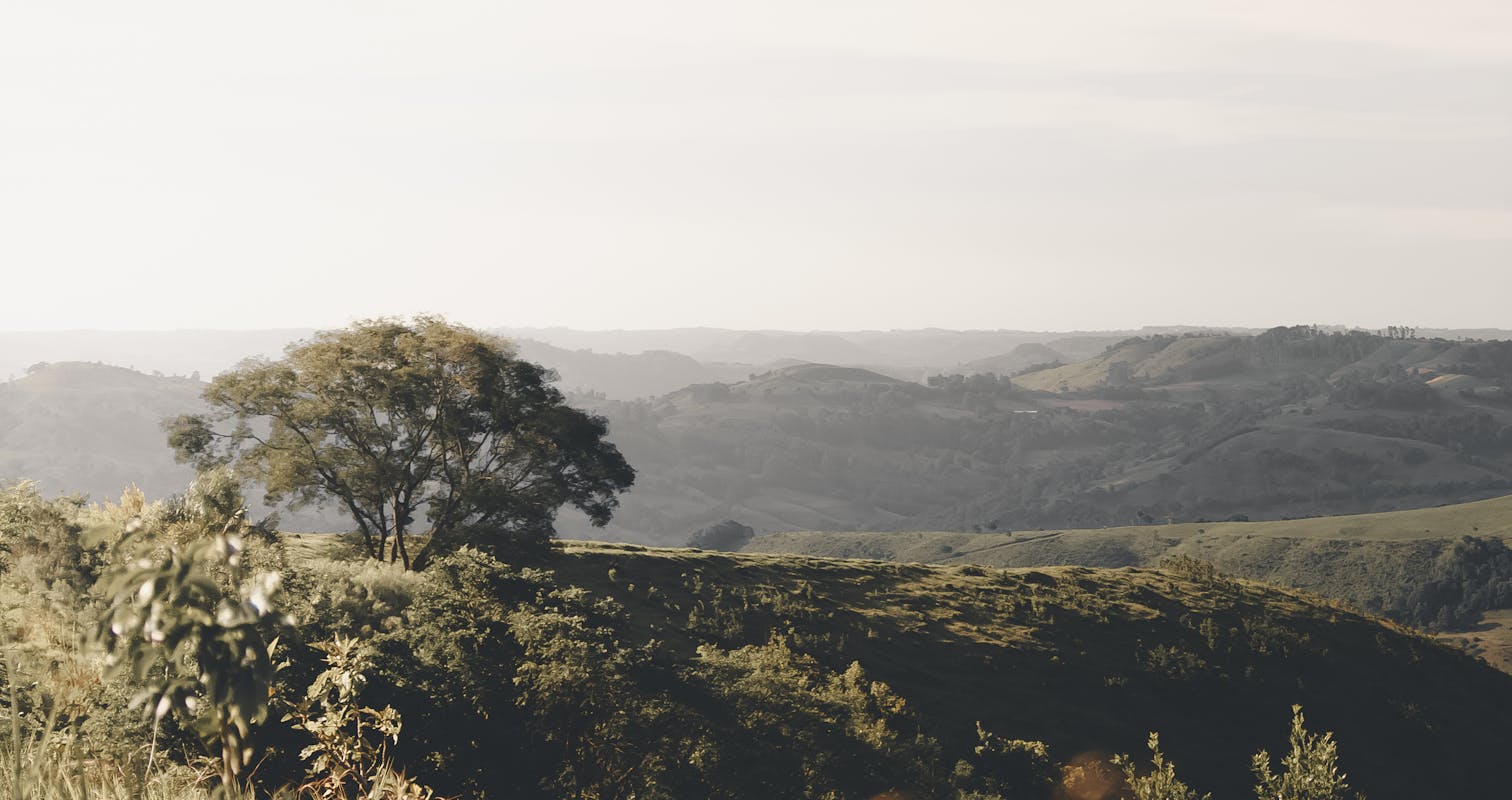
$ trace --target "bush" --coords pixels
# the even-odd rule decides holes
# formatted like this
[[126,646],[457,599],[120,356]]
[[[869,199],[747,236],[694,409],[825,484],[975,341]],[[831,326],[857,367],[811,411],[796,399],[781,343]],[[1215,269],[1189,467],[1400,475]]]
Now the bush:
[[1345,774],[1339,771],[1337,761],[1337,746],[1329,732],[1318,734],[1307,731],[1304,726],[1305,720],[1300,706],[1293,706],[1293,716],[1289,741],[1289,751],[1281,760],[1282,773],[1273,773],[1270,755],[1263,749],[1253,756],[1252,769],[1257,781],[1255,789],[1258,800],[1345,800],[1348,787]]
[[754,530],[733,520],[725,521],[703,528],[694,533],[687,543],[689,547],[709,550],[738,551],[754,538]]

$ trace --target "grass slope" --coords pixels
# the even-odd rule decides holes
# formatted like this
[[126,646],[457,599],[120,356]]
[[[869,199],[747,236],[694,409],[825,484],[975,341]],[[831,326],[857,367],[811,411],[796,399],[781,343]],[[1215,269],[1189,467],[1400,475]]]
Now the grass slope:
[[[1108,567],[1155,565],[1168,556],[1185,556],[1210,562],[1226,572],[1340,598],[1373,611],[1410,614],[1426,592],[1433,603],[1431,581],[1444,577],[1441,570],[1459,538],[1469,535],[1512,542],[1512,495],[1478,502],[1393,512],[1278,521],[1194,523],[1073,530],[982,533],[928,532],[870,533],[832,532],[796,532],[767,534],[748,544],[747,551],[953,564],[973,563],[1006,568],[1066,564]],[[1503,669],[1512,670],[1512,617],[1492,612],[1464,632],[1446,637],[1466,645]]]
[[564,542],[549,565],[561,582],[615,598],[629,610],[625,641],[656,641],[663,656],[688,660],[701,642],[740,647],[781,635],[838,669],[854,661],[908,699],[948,751],[970,749],[977,720],[1000,735],[1048,742],[1059,761],[1085,753],[1136,752],[1150,729],[1162,732],[1162,743],[1193,785],[1231,797],[1249,793],[1248,756],[1260,747],[1280,749],[1291,703],[1302,703],[1315,727],[1338,732],[1342,761],[1356,787],[1374,799],[1473,796],[1500,790],[1496,762],[1512,741],[1503,716],[1512,706],[1512,678],[1409,630],[1295,592],[1209,574],[1071,567],[1001,570],[970,565],[950,567]]

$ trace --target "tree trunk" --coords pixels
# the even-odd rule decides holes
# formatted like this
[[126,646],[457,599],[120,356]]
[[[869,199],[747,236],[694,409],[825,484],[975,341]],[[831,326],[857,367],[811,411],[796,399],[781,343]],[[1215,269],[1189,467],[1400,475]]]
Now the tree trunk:
[[411,561],[407,551],[402,532],[396,534],[395,545],[395,549],[401,559],[405,569],[407,570],[411,569]]

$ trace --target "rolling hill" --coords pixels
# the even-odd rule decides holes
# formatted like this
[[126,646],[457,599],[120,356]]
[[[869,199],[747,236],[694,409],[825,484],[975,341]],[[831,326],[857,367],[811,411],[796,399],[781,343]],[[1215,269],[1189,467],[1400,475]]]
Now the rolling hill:
[[727,649],[768,644],[774,635],[833,670],[853,662],[904,698],[946,754],[969,752],[977,722],[1001,736],[1046,742],[1061,761],[1086,753],[1135,752],[1154,729],[1192,784],[1223,796],[1243,796],[1249,787],[1248,756],[1261,746],[1277,751],[1292,703],[1303,703],[1314,725],[1336,731],[1353,785],[1374,799],[1469,796],[1501,785],[1493,763],[1512,741],[1503,715],[1512,705],[1512,678],[1408,631],[1292,592],[1203,573],[1069,567],[1001,570],[969,566],[937,567],[760,555],[730,555],[567,542],[547,565],[560,583],[613,599],[627,612],[615,635],[627,645],[655,641],[656,658],[692,664],[701,644]]
[[96,364],[69,362],[37,366],[22,378],[0,384],[0,481],[36,480],[46,493],[84,492],[98,499],[114,499],[132,483],[154,498],[182,490],[193,477],[193,469],[175,463],[160,426],[161,419],[201,409],[200,393],[204,384],[192,379],[147,375],[127,369]]
[[1067,356],[1046,345],[1038,343],[1028,343],[1016,347],[1010,352],[994,356],[974,360],[961,365],[952,372],[968,375],[987,373],[999,375],[1014,375],[1033,367],[1051,363],[1062,363],[1069,360]]
[[1512,641],[1512,632],[1499,612],[1512,606],[1512,503],[1510,496],[1480,502],[1395,512],[1280,521],[1165,524],[1096,529],[971,533],[935,532],[785,532],[759,536],[744,548],[749,551],[931,563],[1026,567],[1068,565],[1108,567],[1156,565],[1173,556],[1209,562],[1225,573],[1313,591],[1404,622],[1444,630],[1468,630],[1482,636],[1489,661],[1512,670],[1505,644]]
[[[641,475],[610,530],[618,538],[674,545],[698,528],[729,517],[766,531],[801,529],[896,530],[1082,527],[1243,517],[1267,519],[1381,511],[1487,498],[1512,492],[1512,408],[1502,388],[1512,383],[1512,344],[1408,340],[1296,327],[1250,337],[1203,335],[1145,337],[1110,346],[1101,357],[1005,379],[990,374],[933,378],[923,386],[845,367],[795,365],[734,383],[700,385],[634,404],[592,402]],[[588,529],[566,518],[564,531],[587,536]]]

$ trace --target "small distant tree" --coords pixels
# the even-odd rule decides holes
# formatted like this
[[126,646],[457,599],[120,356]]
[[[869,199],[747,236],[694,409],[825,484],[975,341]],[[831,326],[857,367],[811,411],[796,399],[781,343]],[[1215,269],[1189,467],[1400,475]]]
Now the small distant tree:
[[1255,789],[1258,800],[1345,800],[1349,786],[1346,781],[1347,776],[1338,770],[1337,745],[1331,733],[1315,734],[1306,730],[1301,705],[1294,705],[1288,752],[1281,760],[1282,773],[1272,773],[1271,756],[1263,749],[1253,756],[1252,771],[1257,781]]
[[407,541],[417,531],[427,540],[414,565],[422,566],[431,555],[483,537],[536,545],[550,538],[556,513],[566,503],[579,508],[596,525],[605,525],[635,473],[614,445],[606,441],[607,422],[568,406],[546,368],[516,358],[507,341],[430,316],[411,320],[372,319],[292,345],[280,360],[252,359],[214,378],[203,394],[213,413],[182,416],[166,424],[169,442],[180,458],[203,469],[226,463],[263,484],[270,502],[288,501],[291,506],[334,500],[351,518],[361,534],[368,556],[413,565]]
[[687,546],[709,550],[738,551],[754,537],[754,529],[733,520],[725,521],[700,529],[691,536]]

